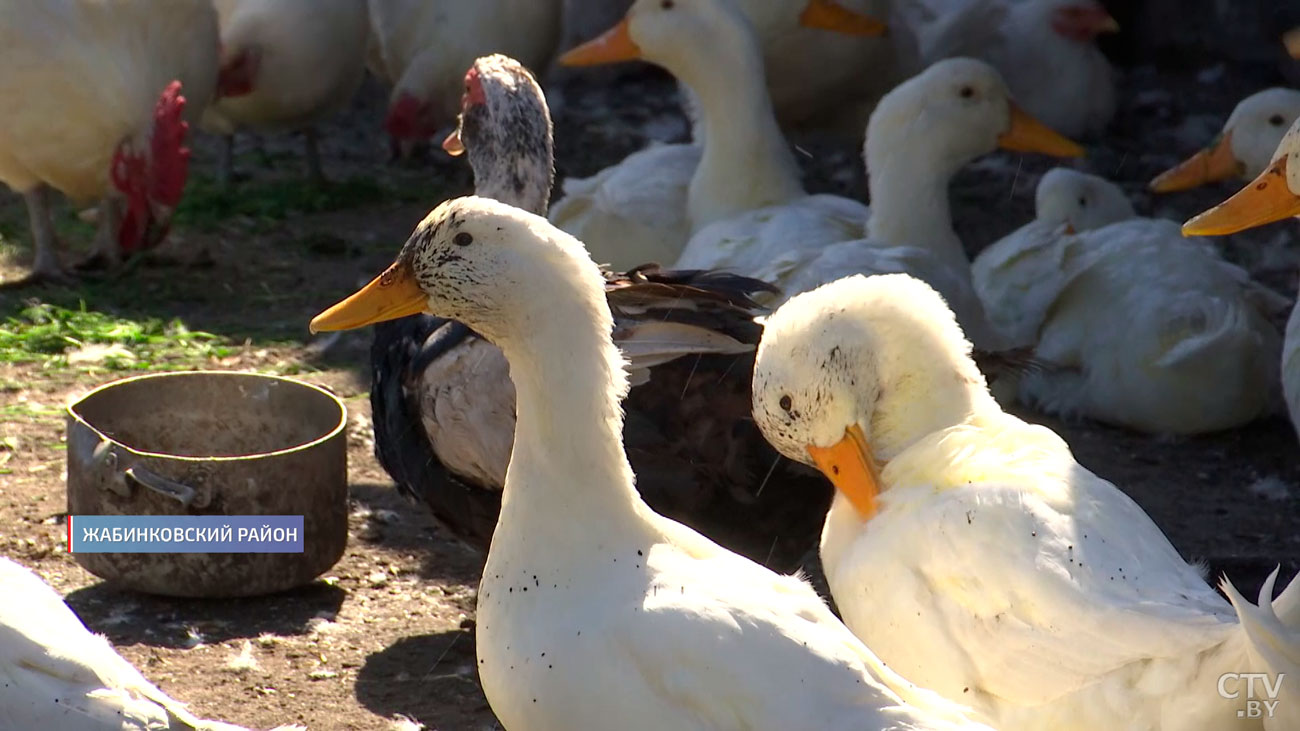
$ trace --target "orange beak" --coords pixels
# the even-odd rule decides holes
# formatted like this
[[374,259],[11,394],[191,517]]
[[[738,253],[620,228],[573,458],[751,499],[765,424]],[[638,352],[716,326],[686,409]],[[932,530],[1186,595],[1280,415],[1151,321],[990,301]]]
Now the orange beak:
[[1290,217],[1300,216],[1300,196],[1289,189],[1287,179],[1288,154],[1275,161],[1269,168],[1246,187],[1223,203],[1195,217],[1184,224],[1181,230],[1185,236],[1200,235],[1225,235],[1264,225]]
[[805,9],[801,14],[799,22],[803,27],[837,32],[848,35],[877,37],[886,35],[888,30],[886,24],[844,7],[833,0],[809,0]]
[[1051,129],[1031,116],[1013,102],[1010,108],[1011,126],[998,139],[998,144],[1003,150],[1038,153],[1056,157],[1082,157],[1086,152],[1081,146]]
[[1242,176],[1245,167],[1235,158],[1231,148],[1231,131],[1221,136],[1210,145],[1176,166],[1162,173],[1151,181],[1149,185],[1150,190],[1157,193],[1167,193],[1188,190],[1207,184]]
[[454,157],[459,156],[465,153],[465,148],[459,136],[459,128],[451,132],[445,139],[442,144],[442,148],[450,155]]
[[842,440],[833,446],[825,448],[808,446],[807,451],[820,471],[830,480],[836,489],[850,501],[864,521],[873,517],[877,511],[876,497],[879,493],[879,474],[869,445],[860,427],[855,424],[848,427]]
[[641,59],[641,51],[631,37],[629,20],[625,18],[600,36],[576,47],[563,54],[559,59],[560,64],[566,66],[589,66]]
[[357,292],[313,318],[309,326],[311,333],[352,329],[375,323],[421,313],[426,309],[427,296],[419,287],[409,262],[399,260]]
[[1283,42],[1290,56],[1295,59],[1300,60],[1300,26],[1287,32],[1283,38]]

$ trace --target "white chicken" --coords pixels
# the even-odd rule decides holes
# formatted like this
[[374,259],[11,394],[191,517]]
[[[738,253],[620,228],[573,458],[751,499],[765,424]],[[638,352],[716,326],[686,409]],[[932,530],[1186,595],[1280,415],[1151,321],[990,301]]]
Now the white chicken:
[[343,108],[350,100],[364,79],[368,29],[366,0],[213,0],[220,16],[222,51],[218,97],[202,121],[206,130],[226,136],[220,176],[228,182],[233,174],[233,134],[242,127],[260,131],[301,130],[305,133],[308,174],[314,181],[323,179],[313,124]]
[[424,141],[454,123],[460,107],[464,72],[478,57],[498,52],[512,57],[529,68],[544,69],[555,50],[560,35],[560,0],[369,0],[373,44],[372,71],[392,87],[384,129],[397,141]]
[[146,0],[52,0],[36,3],[19,0],[0,0],[0,47],[5,49],[0,69],[0,143],[0,180],[26,198],[35,249],[35,262],[27,281],[64,278],[50,207],[50,191],[57,190],[77,202],[102,201],[92,261],[112,264],[121,255],[151,247],[164,237],[188,175],[186,106],[200,110],[208,99],[216,79],[218,42],[216,14],[208,0],[180,0],[161,4]]
[[[977,49],[966,49],[967,54],[991,63],[1002,73],[1014,97],[1033,115],[1067,136],[1080,136],[1100,132],[1113,116],[1116,104],[1114,71],[1095,44],[1097,35],[1119,31],[1119,26],[1098,0],[990,0],[1006,6],[1005,21],[994,40]],[[951,14],[972,0],[911,0],[944,9]]]

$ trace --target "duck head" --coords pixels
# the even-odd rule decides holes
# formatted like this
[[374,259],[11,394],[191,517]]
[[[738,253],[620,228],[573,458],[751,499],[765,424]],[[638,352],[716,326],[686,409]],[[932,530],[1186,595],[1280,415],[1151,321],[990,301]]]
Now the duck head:
[[883,488],[879,472],[889,460],[928,433],[964,422],[983,408],[997,408],[987,392],[985,380],[970,357],[970,346],[947,305],[931,287],[907,274],[847,277],[794,297],[765,320],[754,371],[752,392],[754,417],[767,440],[786,457],[821,470],[865,521],[875,514],[877,496]]
[[1257,177],[1269,166],[1274,151],[1292,123],[1300,117],[1300,91],[1282,88],[1272,88],[1247,97],[1237,105],[1218,136],[1206,147],[1176,166],[1162,173],[1151,181],[1149,188],[1156,193],[1177,192],[1228,179]]
[[443,149],[453,156],[466,154],[473,169],[477,195],[499,200],[539,215],[546,214],[554,178],[552,123],[544,94],[533,75],[519,62],[507,56],[497,54],[478,58],[466,73],[458,126],[443,142]]
[[1300,216],[1300,120],[1298,120],[1283,137],[1269,166],[1247,186],[1226,201],[1186,222],[1182,228],[1183,235],[1225,235],[1260,226],[1287,218]]
[[[754,42],[736,34],[752,36],[754,29],[742,8],[730,0],[636,0],[622,21],[602,35],[563,54],[559,63],[569,66],[586,66],[641,59],[660,65],[689,83],[679,72],[716,52],[720,44]],[[801,26],[831,30],[854,35],[883,35],[886,26],[875,20],[847,9],[832,0],[807,0],[802,6],[797,21]],[[792,10],[798,5],[762,3]],[[769,13],[760,12],[755,14],[759,21],[768,20]]]
[[903,163],[909,167],[928,166],[945,175],[952,175],[963,165],[998,148],[1013,151],[1038,153],[1061,157],[1078,157],[1084,154],[1083,148],[1034,119],[1016,104],[1000,74],[988,63],[968,58],[953,58],[937,62],[921,73],[898,86],[883,98],[869,120],[864,151],[869,173],[874,174],[882,160],[904,157]]
[[[539,319],[575,315],[555,312],[555,300],[577,298],[583,308],[583,317],[604,317],[606,334],[613,325],[604,296],[604,279],[580,242],[549,224],[546,219],[492,199],[472,196],[447,201],[435,208],[416,228],[391,266],[357,292],[313,318],[309,328],[314,332],[352,329],[421,312],[462,321],[497,344],[527,342]],[[556,290],[574,293],[572,297],[557,298]]]
[[1135,217],[1136,213],[1130,201],[1118,186],[1103,178],[1070,169],[1057,167],[1044,174],[1036,189],[1036,219],[1050,224],[1068,226],[1071,232],[1089,231],[1123,220]]

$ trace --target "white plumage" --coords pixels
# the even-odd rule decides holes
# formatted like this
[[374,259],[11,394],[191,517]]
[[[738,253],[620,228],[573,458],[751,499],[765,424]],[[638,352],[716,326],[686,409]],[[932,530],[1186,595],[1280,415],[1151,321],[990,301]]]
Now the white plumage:
[[[721,268],[773,281],[788,297],[851,273],[876,273],[909,271],[939,287],[980,347],[990,349],[1002,345],[971,286],[969,263],[951,223],[947,189],[951,178],[963,164],[1013,141],[1020,126],[1005,86],[994,68],[972,59],[951,59],[939,63],[889,93],[873,113],[867,130],[864,158],[869,173],[872,207],[834,196],[807,196],[719,221],[694,235],[676,265],[688,268]],[[1078,150],[1069,142],[1044,134],[1033,146],[1046,152],[1069,153]]]
[[[606,303],[603,277],[578,241],[535,216],[487,199],[465,197],[442,204],[421,224],[393,274],[419,289],[429,311],[461,320],[503,349],[518,396],[518,424],[499,519],[480,587],[477,617],[478,671],[493,711],[508,728],[563,729],[591,728],[916,729],[972,727],[957,708],[904,681],[881,663],[838,622],[805,581],[777,575],[654,513],[639,499],[622,445],[620,401],[629,388],[621,357],[611,338],[612,319]],[[360,323],[345,303],[315,318],[314,329]],[[537,301],[549,303],[544,317],[536,316]],[[387,296],[377,287],[361,297]]]
[[[932,289],[909,276],[849,277],[793,299],[767,319],[755,372],[755,416],[768,438],[790,458],[814,464],[811,450],[835,445],[856,429],[859,471],[827,472],[839,489],[822,535],[821,556],[834,597],[848,624],[892,668],[948,697],[974,706],[991,724],[1003,729],[1170,729],[1289,728],[1287,718],[1236,725],[1244,701],[1221,698],[1215,684],[1225,672],[1300,673],[1300,590],[1292,587],[1270,607],[1252,607],[1229,589],[1237,610],[1212,590],[1133,500],[1077,463],[1059,435],[1004,413],[990,396],[951,313]],[[874,512],[862,512],[850,498],[864,488],[876,492]],[[1283,684],[1281,705],[1300,701],[1300,690]]]
[[410,139],[426,138],[454,124],[460,105],[465,70],[479,57],[498,52],[515,58],[529,68],[544,69],[554,51],[560,34],[560,0],[368,0],[372,28],[371,71],[392,86],[386,127],[396,137]]
[[1239,426],[1271,411],[1276,381],[1280,338],[1266,315],[1286,301],[1251,280],[1245,271],[1223,260],[1209,243],[1185,240],[1174,222],[1135,218],[1079,235],[1081,256],[1075,261],[1040,330],[1035,356],[1059,367],[1029,374],[1021,382],[1021,399],[1046,411],[1066,415],[1082,415],[1147,432],[1178,434],[1206,432]]
[[[352,98],[364,78],[368,32],[366,0],[214,0],[221,20],[223,84],[241,87],[235,95],[219,98],[204,118],[205,130],[229,136],[242,127],[260,131],[307,130],[315,123],[342,109]],[[313,175],[321,174],[313,137],[309,137],[309,165]]]
[[[1013,95],[1033,115],[1064,134],[1078,136],[1100,133],[1114,114],[1116,106],[1114,71],[1094,42],[1098,34],[1117,31],[1119,27],[1098,0],[988,0],[1003,7],[1003,21],[997,33],[985,37],[982,42],[965,44],[964,53],[991,63],[1003,75]],[[912,0],[919,3],[943,9],[944,14],[952,15],[979,2],[975,0]]]
[[1115,222],[1134,218],[1137,214],[1121,189],[1103,178],[1064,168],[1056,168],[1043,175],[1036,190],[1036,219],[982,250],[972,263],[973,284],[992,325],[1000,331],[1011,347],[1033,346],[1051,305],[1059,294],[1080,252],[1081,240],[1072,234],[1093,230]]
[[[104,198],[95,250],[110,261],[117,258],[117,249],[149,245],[143,219],[152,217],[149,206],[174,207],[185,178],[183,164],[178,162],[183,133],[173,125],[166,133],[175,138],[166,162],[168,182],[163,186],[150,147],[154,140],[156,106],[170,83],[180,80],[187,118],[197,118],[207,103],[215,86],[218,43],[216,15],[208,0],[181,0],[160,4],[146,0],[51,0],[47,2],[0,1],[0,48],[4,48],[4,63],[0,65],[0,110],[0,181],[26,197],[36,246],[35,276],[56,276],[61,269],[46,188],[60,191],[79,204]],[[139,161],[127,180],[114,182],[109,169],[124,157]],[[165,202],[145,197],[155,186],[166,189]],[[124,199],[130,227],[119,230]]]
[[165,729],[240,731],[240,727],[198,719],[144,678],[138,670],[120,656],[104,638],[90,633],[59,596],[31,570],[0,556],[0,592],[6,599],[0,603],[0,729],[79,731],[155,731]]

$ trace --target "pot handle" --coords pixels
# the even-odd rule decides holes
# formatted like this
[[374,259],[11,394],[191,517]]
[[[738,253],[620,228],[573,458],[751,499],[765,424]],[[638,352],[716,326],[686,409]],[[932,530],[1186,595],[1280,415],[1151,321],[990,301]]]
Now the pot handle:
[[186,507],[190,506],[196,499],[198,492],[195,488],[161,476],[139,465],[134,465],[126,469],[124,473],[128,479],[145,488],[176,500]]

